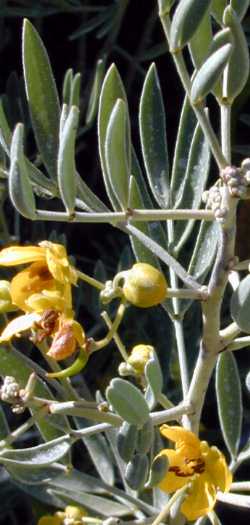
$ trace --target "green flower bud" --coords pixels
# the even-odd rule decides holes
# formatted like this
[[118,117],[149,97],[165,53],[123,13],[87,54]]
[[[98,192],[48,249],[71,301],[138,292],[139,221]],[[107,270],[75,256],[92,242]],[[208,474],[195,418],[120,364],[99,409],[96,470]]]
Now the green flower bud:
[[124,278],[123,293],[127,301],[138,307],[146,308],[160,304],[167,296],[167,283],[164,276],[160,271],[149,264],[145,263],[135,263],[131,269],[126,272],[122,272]]

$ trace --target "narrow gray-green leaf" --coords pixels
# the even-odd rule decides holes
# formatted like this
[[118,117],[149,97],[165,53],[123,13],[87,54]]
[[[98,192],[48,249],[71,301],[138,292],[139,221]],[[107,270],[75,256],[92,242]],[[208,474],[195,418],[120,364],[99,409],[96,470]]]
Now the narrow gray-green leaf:
[[126,104],[122,99],[118,99],[111,113],[107,128],[105,143],[105,155],[107,171],[113,191],[117,198],[121,207],[126,210],[128,206],[128,198],[129,178],[131,170],[131,149],[130,126],[129,118]]
[[241,384],[237,364],[235,358],[231,352],[224,352],[219,356],[216,371],[216,392],[220,424],[224,439],[228,449],[233,458],[237,455],[241,433],[242,423],[242,397]]
[[[209,222],[211,221],[202,221],[189,265],[187,273],[191,275],[201,283],[204,283],[206,278],[210,271],[218,249],[219,227],[217,221]],[[180,305],[181,314],[183,315],[191,305],[193,301],[181,300]]]
[[164,208],[168,207],[169,195],[169,164],[166,133],[166,122],[165,113],[160,84],[156,69],[155,64],[152,64],[149,69],[144,84],[140,102],[139,120],[140,130],[140,135],[143,157],[150,188],[155,198],[159,205]]
[[59,116],[60,112],[58,95],[55,82],[47,53],[42,41],[32,24],[26,18],[23,28],[23,65],[27,97],[34,131],[38,147],[45,165],[50,175],[56,178],[56,171],[58,147],[59,123]]
[[234,45],[228,66],[225,73],[226,76],[224,85],[225,89],[224,96],[228,97],[229,101],[232,102],[242,91],[248,79],[250,63],[249,62],[249,51],[247,41],[242,27],[238,17],[232,8],[229,5],[224,12],[223,21],[225,26],[231,29],[234,41]]
[[[154,266],[157,267],[159,266],[158,260],[151,251],[146,248],[140,241],[132,236],[130,236],[130,241],[135,255],[138,261],[145,262]],[[144,209],[144,204],[142,195],[138,185],[134,177],[132,176],[130,177],[129,192],[129,208],[134,209],[132,208]],[[144,233],[150,237],[150,231],[149,226],[146,221],[138,222],[136,224],[137,229]]]
[[104,72],[105,64],[104,60],[99,60],[97,61],[95,73],[94,78],[87,109],[86,118],[85,120],[87,125],[91,125],[95,118],[97,113],[100,93],[101,89],[101,85],[104,77]]
[[5,113],[3,103],[1,98],[0,103],[0,143],[6,154],[9,155],[10,146],[11,142],[11,136],[12,136],[11,132]]
[[189,48],[194,66],[196,69],[200,68],[204,61],[207,57],[209,48],[212,40],[212,33],[211,20],[210,13],[207,11],[200,24],[197,30],[193,36],[189,43]]
[[243,279],[242,279],[239,285],[233,293],[231,298],[230,307],[231,315],[233,319],[238,325],[241,330],[247,333],[250,333],[250,320],[249,316],[250,298],[250,275],[248,275]]
[[225,67],[227,64],[233,50],[233,46],[230,44],[226,44],[210,55],[197,72],[192,83],[191,90],[191,100],[193,104],[201,103],[210,91],[211,92],[214,86],[221,76]]
[[6,466],[11,465],[23,466],[27,468],[34,468],[46,466],[63,458],[69,450],[72,443],[72,438],[69,438],[69,436],[63,436],[54,440],[38,446],[22,449],[6,449],[0,452],[0,462]]
[[248,8],[249,8],[250,1],[248,0],[230,0],[230,6],[233,8],[237,15],[240,21],[241,20],[242,20],[246,13]]
[[120,210],[121,207],[111,185],[106,164],[105,151],[105,146],[107,129],[110,116],[117,99],[122,99],[126,104],[127,102],[126,95],[121,78],[115,65],[113,64],[108,70],[103,83],[100,95],[98,118],[98,138],[99,152],[105,187],[110,200],[114,208]]
[[201,223],[199,232],[197,238],[192,257],[188,269],[188,273],[194,277],[202,283],[211,268],[212,263],[216,254],[219,237],[219,226],[217,221],[203,221]]
[[[234,45],[234,41],[231,29],[230,28],[226,28],[221,30],[215,34],[211,43],[209,51],[209,55],[211,55],[223,47],[224,45],[229,44]],[[220,100],[218,101],[222,101],[223,97],[223,76],[222,78],[218,80],[216,84],[214,86],[212,91],[215,96]]]
[[24,130],[22,124],[17,124],[12,138],[10,156],[9,185],[9,192],[12,203],[19,213],[29,219],[34,219],[36,215],[36,203],[28,173],[27,166],[24,155],[23,148],[23,136]]
[[175,51],[184,47],[186,43],[188,43],[197,30],[211,3],[211,0],[180,0],[175,12],[171,25],[170,38],[170,44],[171,50]]
[[155,403],[158,399],[160,394],[161,394],[163,386],[163,377],[161,369],[158,358],[155,352],[154,353],[153,358],[150,359],[147,363],[145,369],[145,374],[147,381],[147,382],[150,387],[154,397],[155,401]]
[[225,8],[227,4],[227,0],[212,0],[211,7],[211,11],[216,21],[221,25],[222,25],[223,13]]
[[71,85],[71,90],[69,104],[70,107],[75,106],[78,108],[80,104],[80,97],[81,81],[82,77],[81,73],[77,73],[73,78]]
[[10,431],[7,420],[5,416],[5,414],[3,409],[0,405],[0,440],[5,439],[10,432]]
[[106,391],[106,397],[117,413],[127,422],[139,426],[143,426],[147,421],[149,417],[149,408],[140,390],[132,384],[125,380],[118,378],[114,378],[111,382]]
[[76,503],[82,505],[88,509],[94,514],[96,513],[102,517],[110,518],[110,516],[115,517],[122,517],[131,514],[131,509],[124,504],[116,502],[111,499],[105,498],[87,493],[83,492],[80,494],[76,494],[70,491],[66,488],[64,491],[60,490],[61,491],[52,489],[51,492],[57,496],[63,499],[66,503],[71,504]]
[[[209,146],[199,125],[197,125],[190,148],[190,152],[187,167],[183,181],[181,196],[180,200],[175,204],[175,208],[194,209],[200,208],[202,194],[205,188],[209,172],[210,164],[210,151]],[[176,222],[174,237],[176,253],[179,251],[189,236],[194,225],[194,220],[190,220],[186,222],[182,221]]]
[[52,481],[55,477],[56,478],[60,475],[67,476],[68,472],[67,468],[61,464],[57,463],[47,467],[35,467],[31,469],[30,467],[26,467],[22,464],[19,464],[9,463],[8,466],[6,464],[7,470],[13,478],[20,482],[30,485],[45,485],[48,481]]
[[73,78],[73,69],[71,68],[66,71],[63,82],[63,103],[69,105],[70,100],[71,86]]
[[63,128],[60,139],[58,158],[58,183],[61,197],[68,213],[71,214],[74,212],[76,195],[76,178],[75,171],[76,173],[75,158],[75,144],[77,129],[79,118],[79,108],[72,106]]
[[[22,388],[24,388],[30,375],[34,371],[32,367],[32,362],[30,361],[31,365],[29,365],[21,353],[13,349],[8,348],[7,346],[1,345],[0,350],[0,365],[1,375],[6,376],[14,376],[15,378]],[[53,416],[53,419],[49,420],[43,418],[36,422],[44,440],[52,440],[62,435],[62,431],[57,428],[53,424],[53,422],[62,428],[64,432],[68,432],[69,428],[66,417],[58,416]],[[54,399],[52,394],[46,383],[37,376],[37,380],[34,393],[37,396],[46,399]]]
[[188,162],[190,147],[195,129],[196,124],[196,120],[194,112],[190,105],[188,98],[186,97],[183,104],[180,120],[175,150],[171,181],[171,206],[175,207],[181,197],[186,169]]

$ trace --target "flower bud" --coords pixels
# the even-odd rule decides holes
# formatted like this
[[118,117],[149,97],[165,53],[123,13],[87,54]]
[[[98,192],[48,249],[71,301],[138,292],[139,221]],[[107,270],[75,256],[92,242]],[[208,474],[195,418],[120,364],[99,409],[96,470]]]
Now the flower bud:
[[86,517],[88,514],[86,510],[82,507],[78,506],[70,506],[70,505],[65,508],[65,517],[70,519],[70,518],[74,520],[81,520],[82,517]]
[[124,278],[123,293],[127,301],[138,307],[146,308],[160,304],[167,296],[167,284],[164,275],[157,269],[146,263],[135,263],[131,269],[124,273]]
[[136,373],[138,375],[142,375],[144,372],[145,367],[147,363],[152,356],[154,348],[152,346],[143,344],[139,344],[135,346],[134,346],[130,355],[127,362],[133,369]]
[[0,313],[6,313],[17,309],[15,305],[13,305],[11,296],[10,291],[10,282],[6,280],[0,280]]

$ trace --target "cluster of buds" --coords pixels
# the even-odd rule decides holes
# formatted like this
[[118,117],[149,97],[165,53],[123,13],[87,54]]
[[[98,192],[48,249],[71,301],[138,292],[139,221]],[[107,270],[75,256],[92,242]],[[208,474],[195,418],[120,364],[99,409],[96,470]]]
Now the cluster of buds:
[[222,198],[221,187],[216,185],[215,185],[208,190],[204,192],[203,191],[202,199],[208,209],[211,209],[214,213],[215,216],[218,221],[223,221],[225,217],[226,213],[226,209],[225,209],[221,206],[222,202]]
[[23,390],[18,383],[14,377],[10,376],[6,376],[0,389],[0,399],[5,402],[12,405],[12,411],[18,414],[22,413],[25,409],[23,405],[22,394]]
[[[239,198],[243,198],[246,192],[248,183],[247,184],[246,172],[243,166],[244,160],[240,169],[234,166],[228,166],[224,169],[223,169],[221,173],[221,177],[223,181],[227,186],[232,197]],[[246,159],[248,162],[250,169],[250,159]],[[250,172],[248,172],[248,177],[249,179]]]
[[12,405],[12,409],[13,413],[19,414],[23,413],[26,407],[27,402],[33,394],[36,382],[36,376],[33,372],[28,379],[26,386],[23,389],[13,376],[6,376],[0,389],[0,398],[2,401]]

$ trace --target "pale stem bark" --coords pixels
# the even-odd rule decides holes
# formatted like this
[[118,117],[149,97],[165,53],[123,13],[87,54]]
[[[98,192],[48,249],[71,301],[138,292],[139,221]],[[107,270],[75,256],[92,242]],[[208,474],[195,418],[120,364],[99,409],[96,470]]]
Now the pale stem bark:
[[227,159],[229,166],[231,163],[231,104],[223,104],[223,102],[220,106],[221,120],[221,138],[222,150],[224,153],[226,159]]
[[59,222],[86,223],[109,223],[115,226],[128,221],[131,223],[136,222],[144,222],[172,220],[181,220],[185,221],[190,219],[212,221],[214,220],[214,212],[210,210],[181,210],[183,209],[175,210],[168,210],[134,209],[123,212],[81,212],[75,211],[73,215],[70,215],[66,212],[62,212],[43,210],[38,209],[36,212],[36,220],[43,220],[48,221],[55,220]]
[[0,441],[0,447],[3,448],[9,446],[28,430],[34,426],[39,420],[41,418],[48,414],[48,406],[43,406],[41,409],[37,410],[38,411],[32,415],[24,424],[20,425],[17,429],[13,431],[4,439]]

